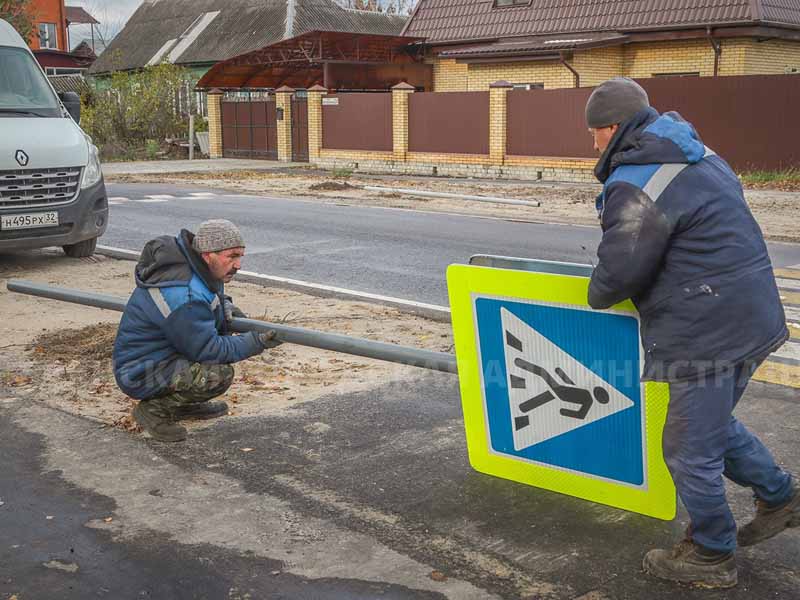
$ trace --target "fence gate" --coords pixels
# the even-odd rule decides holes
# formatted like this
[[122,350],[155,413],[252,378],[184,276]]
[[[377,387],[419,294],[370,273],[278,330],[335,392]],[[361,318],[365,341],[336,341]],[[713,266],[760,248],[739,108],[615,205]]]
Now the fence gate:
[[307,162],[309,159],[308,144],[308,107],[306,98],[293,98],[291,107],[292,129],[292,161],[299,162]]
[[225,158],[246,158],[270,160],[277,160],[277,119],[275,97],[265,92],[236,92],[225,95],[222,102],[223,154]]

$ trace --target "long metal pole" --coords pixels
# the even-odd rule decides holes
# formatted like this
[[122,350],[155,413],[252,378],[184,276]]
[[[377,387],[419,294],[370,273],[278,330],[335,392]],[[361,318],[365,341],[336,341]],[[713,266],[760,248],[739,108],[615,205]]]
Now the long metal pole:
[[[235,332],[242,333],[251,331],[264,332],[274,330],[279,341],[370,358],[454,374],[458,374],[456,358],[451,354],[420,349],[364,339],[255,320],[235,318],[232,322],[232,328]],[[119,297],[73,289],[56,287],[23,280],[10,280],[7,285],[8,291],[120,312],[124,311],[128,300]]]

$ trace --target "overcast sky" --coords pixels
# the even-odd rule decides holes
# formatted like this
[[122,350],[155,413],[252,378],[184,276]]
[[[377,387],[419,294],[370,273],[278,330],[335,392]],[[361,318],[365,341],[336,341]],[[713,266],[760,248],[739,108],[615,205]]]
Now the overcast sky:
[[[103,37],[112,38],[123,27],[125,23],[142,2],[142,0],[67,0],[66,5],[71,6],[82,6],[97,20],[102,23],[97,27]],[[83,38],[91,38],[90,26],[74,25],[70,27],[70,38],[73,48]]]

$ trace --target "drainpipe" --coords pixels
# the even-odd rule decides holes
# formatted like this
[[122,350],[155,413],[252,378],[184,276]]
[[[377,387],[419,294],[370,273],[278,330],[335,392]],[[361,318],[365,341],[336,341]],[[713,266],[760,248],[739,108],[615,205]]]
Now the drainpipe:
[[709,26],[707,29],[707,36],[712,47],[715,55],[714,60],[714,71],[713,73],[714,77],[718,77],[720,59],[722,52],[722,47],[721,42],[717,39],[713,37],[712,29]]
[[580,74],[567,62],[567,58],[572,58],[572,53],[568,53],[563,51],[559,55],[560,63],[564,66],[573,74],[574,80],[574,87],[579,89],[580,85]]

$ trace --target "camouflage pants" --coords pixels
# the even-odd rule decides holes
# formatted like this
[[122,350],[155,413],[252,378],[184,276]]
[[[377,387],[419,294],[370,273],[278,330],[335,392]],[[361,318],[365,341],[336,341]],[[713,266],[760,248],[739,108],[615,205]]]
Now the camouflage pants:
[[152,408],[160,408],[170,413],[181,407],[206,402],[225,393],[231,385],[234,377],[234,368],[229,364],[207,365],[196,363],[192,363],[185,368],[175,373],[167,389],[163,394],[148,401]]

